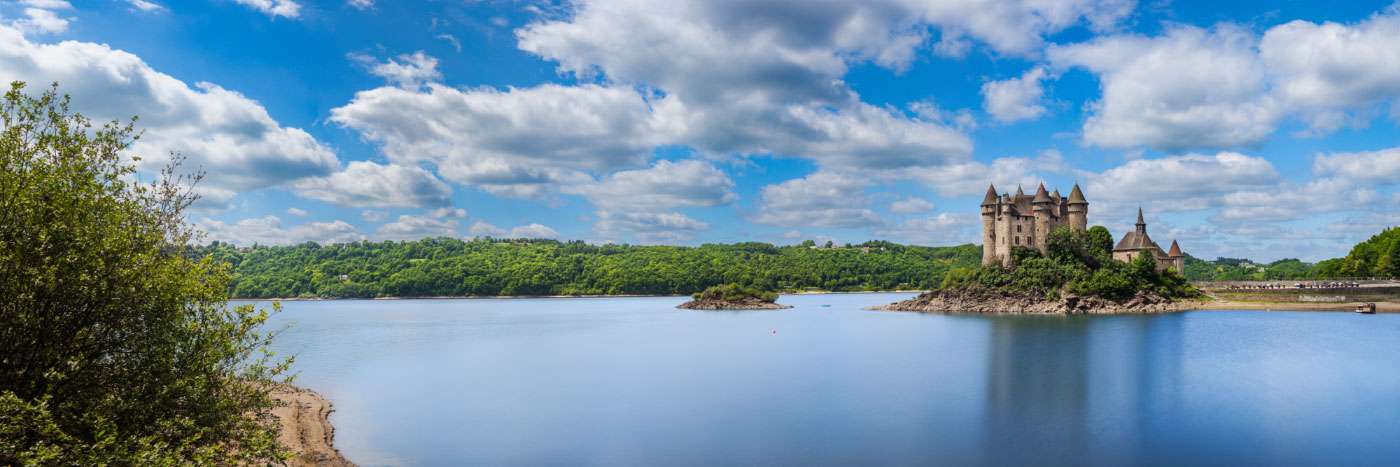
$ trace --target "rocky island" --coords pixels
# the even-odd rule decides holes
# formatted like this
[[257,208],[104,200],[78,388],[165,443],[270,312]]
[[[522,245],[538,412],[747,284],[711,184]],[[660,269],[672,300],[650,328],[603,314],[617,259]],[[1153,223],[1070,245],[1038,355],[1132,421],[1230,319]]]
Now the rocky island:
[[676,307],[682,309],[713,310],[755,310],[792,308],[791,306],[776,304],[778,293],[771,291],[762,291],[753,287],[746,287],[735,284],[708,287],[705,291],[692,294],[692,300]]
[[[1099,225],[1085,231],[1074,224],[1062,225],[1045,235],[1025,237],[1024,246],[1011,246],[993,254],[986,254],[984,265],[977,268],[957,268],[948,274],[939,288],[911,299],[871,309],[958,314],[1109,314],[1166,312],[1197,308],[1202,294],[1177,272],[1181,251],[1174,241],[1170,254],[1164,251],[1146,235],[1145,225],[1139,212],[1137,230],[1126,235],[1115,248],[1109,230]],[[997,201],[990,190],[988,200]],[[995,248],[997,242],[985,242]]]

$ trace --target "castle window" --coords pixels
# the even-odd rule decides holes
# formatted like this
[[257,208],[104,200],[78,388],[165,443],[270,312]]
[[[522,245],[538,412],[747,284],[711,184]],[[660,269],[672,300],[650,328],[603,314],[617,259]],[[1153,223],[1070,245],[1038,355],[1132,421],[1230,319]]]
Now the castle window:
[[1022,232],[1022,227],[1021,225],[1017,225],[1017,232],[1020,233]]
[[1017,245],[1020,245],[1020,237],[1014,237],[1016,246]]

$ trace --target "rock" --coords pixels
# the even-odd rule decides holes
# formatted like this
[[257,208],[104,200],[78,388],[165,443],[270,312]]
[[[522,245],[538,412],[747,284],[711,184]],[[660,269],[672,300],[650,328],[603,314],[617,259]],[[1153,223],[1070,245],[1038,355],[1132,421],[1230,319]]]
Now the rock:
[[767,302],[754,298],[749,297],[739,301],[731,301],[719,299],[702,299],[690,301],[677,306],[676,308],[686,309],[709,310],[749,310],[782,309],[793,308],[790,306],[777,304],[772,302]]
[[1089,295],[1064,294],[1057,300],[1051,300],[1043,293],[1018,293],[991,289],[969,288],[970,289],[936,291],[922,294],[912,299],[870,308],[881,310],[960,314],[1104,314],[1155,313],[1177,311],[1181,308],[1172,300],[1152,292],[1140,291],[1131,297],[1115,300]]

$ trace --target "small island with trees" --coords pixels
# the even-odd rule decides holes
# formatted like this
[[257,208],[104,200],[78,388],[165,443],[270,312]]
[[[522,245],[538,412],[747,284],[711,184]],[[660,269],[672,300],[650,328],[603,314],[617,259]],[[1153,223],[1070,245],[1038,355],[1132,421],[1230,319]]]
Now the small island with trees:
[[712,310],[749,310],[785,309],[793,307],[775,303],[779,296],[778,292],[761,290],[755,287],[746,287],[736,284],[713,286],[692,295],[692,300],[676,307],[683,309]]

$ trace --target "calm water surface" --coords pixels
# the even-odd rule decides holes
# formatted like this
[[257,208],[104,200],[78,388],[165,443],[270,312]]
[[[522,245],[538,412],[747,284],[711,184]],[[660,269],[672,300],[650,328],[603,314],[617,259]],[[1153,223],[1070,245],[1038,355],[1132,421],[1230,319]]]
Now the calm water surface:
[[1400,315],[1240,311],[1204,311],[1148,316],[1052,317],[968,317],[860,310],[905,298],[911,294],[783,295],[788,310],[728,312],[677,310],[680,298],[442,300],[286,302],[275,322],[297,322],[277,343],[278,351],[296,355],[297,384],[320,391],[335,403],[336,446],[360,465],[620,465],[624,466],[1025,464],[1396,465],[1400,455]]

